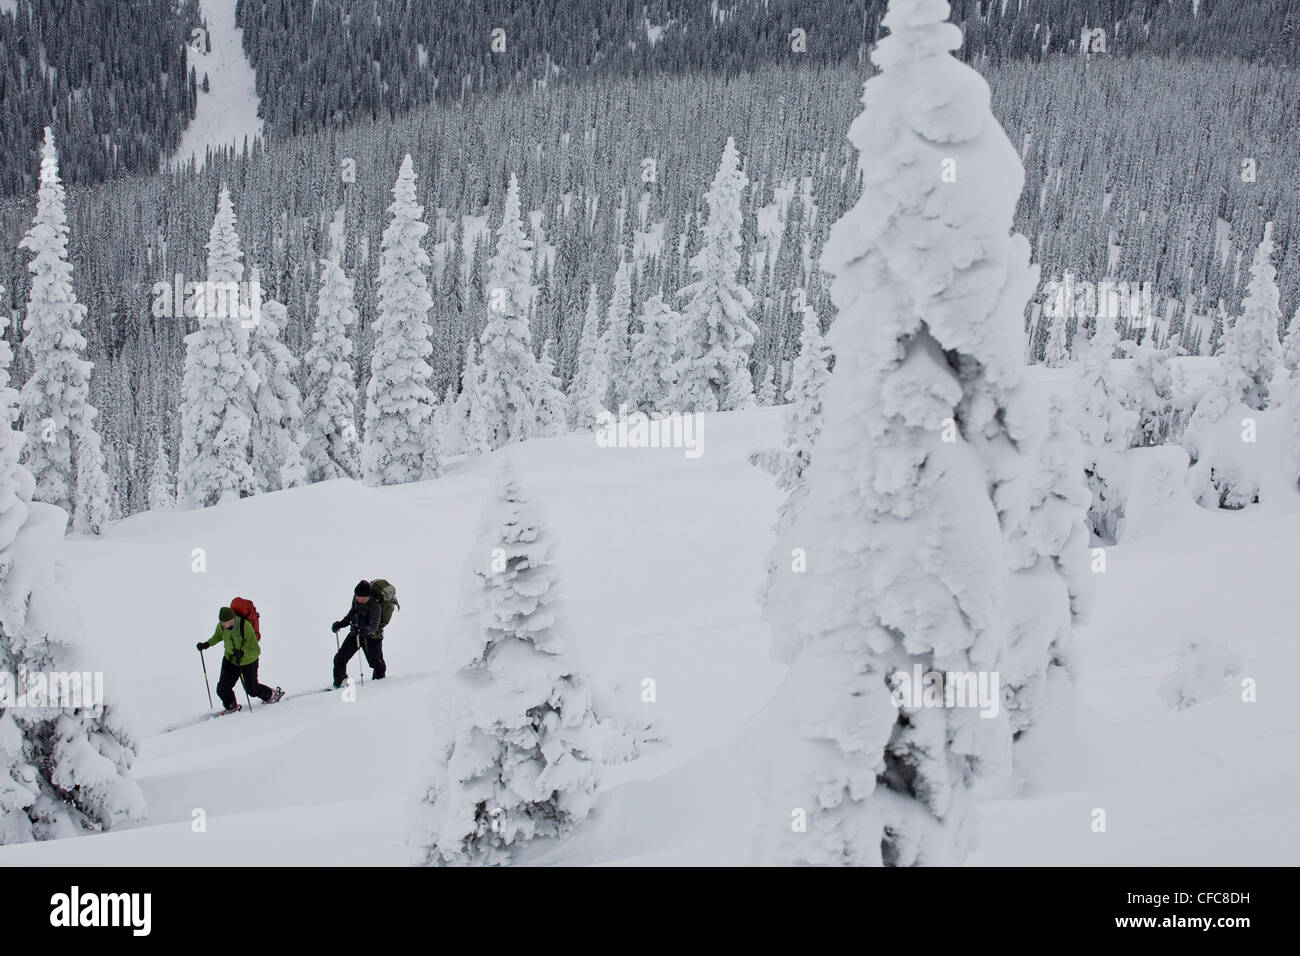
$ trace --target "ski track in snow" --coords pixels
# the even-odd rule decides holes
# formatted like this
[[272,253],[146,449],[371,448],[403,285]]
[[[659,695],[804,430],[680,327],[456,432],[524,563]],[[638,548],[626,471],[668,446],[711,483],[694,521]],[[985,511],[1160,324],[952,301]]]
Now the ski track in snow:
[[[204,164],[207,150],[231,145],[241,150],[246,140],[250,146],[262,134],[263,124],[258,116],[259,100],[256,91],[256,75],[243,50],[243,30],[236,26],[234,0],[200,0],[201,11],[207,22],[212,49],[210,53],[196,53],[192,44],[188,53],[189,63],[195,69],[198,88],[196,114],[184,131],[176,151],[171,158],[163,163],[164,168],[182,165],[192,157],[200,169]],[[209,78],[209,92],[203,93],[202,84],[205,71]]]
[[[340,480],[194,512],[136,515],[97,539],[71,538],[65,556],[68,577],[88,620],[87,665],[105,669],[107,692],[135,716],[142,748],[135,770],[150,804],[150,820],[98,836],[0,848],[0,865],[243,865],[265,859],[289,865],[405,864],[408,812],[424,778],[432,692],[445,628],[456,610],[462,570],[497,457],[507,454],[534,493],[558,539],[566,644],[593,680],[615,687],[632,715],[650,712],[664,738],[636,761],[610,768],[593,815],[565,842],[540,841],[518,852],[518,864],[651,865],[746,863],[758,804],[734,754],[736,733],[776,690],[784,669],[768,658],[768,635],[754,600],[780,495],[745,455],[780,438],[778,409],[705,416],[704,457],[688,461],[679,450],[599,450],[590,434],[535,441],[475,460],[453,459],[437,481],[378,490]],[[1032,789],[980,795],[982,841],[970,864],[1295,864],[1300,858],[1294,799],[1300,780],[1295,758],[1296,696],[1274,678],[1300,665],[1291,625],[1300,600],[1290,579],[1300,531],[1300,495],[1283,504],[1230,515],[1185,508],[1163,533],[1107,549],[1107,572],[1097,575],[1092,619],[1079,630],[1079,691],[1054,697],[1021,767]],[[271,707],[161,733],[207,704],[193,643],[212,634],[216,609],[237,593],[255,597],[265,637],[260,680],[300,696]],[[397,584],[403,604],[384,641],[390,679],[359,687],[355,704],[324,692],[335,644],[328,625],[345,611],[356,579],[381,575]],[[1243,657],[1244,675],[1259,681],[1259,703],[1242,704],[1234,686],[1188,710],[1170,711],[1157,692],[1180,638],[1193,632],[1221,637]],[[151,582],[151,614],[121,616],[121,596],[142,579]],[[657,703],[639,702],[644,677],[657,681]],[[1091,830],[1096,807],[1107,811],[1106,833]],[[194,548],[205,548],[206,571],[192,571]],[[207,832],[192,832],[192,816],[202,808]]]

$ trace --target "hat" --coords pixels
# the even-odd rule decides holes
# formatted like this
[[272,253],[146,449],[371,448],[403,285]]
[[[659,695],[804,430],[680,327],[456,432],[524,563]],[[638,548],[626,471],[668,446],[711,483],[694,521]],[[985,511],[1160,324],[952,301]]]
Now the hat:
[[354,590],[354,595],[360,597],[370,597],[372,593],[371,585],[368,581],[362,580],[356,586]]
[[219,612],[219,620],[223,622],[231,620],[236,616],[234,611],[228,607],[222,607]]

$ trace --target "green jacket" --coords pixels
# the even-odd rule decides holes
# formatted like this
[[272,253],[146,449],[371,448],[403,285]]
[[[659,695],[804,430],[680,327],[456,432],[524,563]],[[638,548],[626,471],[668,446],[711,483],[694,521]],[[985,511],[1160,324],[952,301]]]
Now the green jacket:
[[[260,655],[260,647],[251,623],[238,618],[239,624],[228,632],[218,624],[211,639],[205,645],[210,647],[224,640],[224,657],[233,663],[247,665],[257,660]],[[237,650],[242,650],[242,656],[236,657]]]

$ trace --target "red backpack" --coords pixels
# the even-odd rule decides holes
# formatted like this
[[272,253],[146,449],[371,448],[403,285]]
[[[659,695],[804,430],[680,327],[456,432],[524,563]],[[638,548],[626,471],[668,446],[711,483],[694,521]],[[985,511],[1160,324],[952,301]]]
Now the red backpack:
[[252,626],[259,645],[261,641],[260,623],[257,609],[251,600],[237,597],[230,602],[230,608],[242,619],[249,622]]

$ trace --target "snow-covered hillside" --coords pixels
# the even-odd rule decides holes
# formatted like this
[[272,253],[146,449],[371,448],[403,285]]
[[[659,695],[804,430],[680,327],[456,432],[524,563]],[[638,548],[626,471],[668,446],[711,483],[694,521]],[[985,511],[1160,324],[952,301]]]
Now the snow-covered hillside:
[[[329,866],[405,863],[408,813],[429,755],[431,700],[446,627],[457,604],[461,570],[497,459],[507,454],[547,514],[566,595],[563,631],[594,682],[616,690],[625,707],[652,718],[665,737],[637,761],[611,769],[592,816],[564,843],[538,841],[519,852],[518,862],[541,864],[738,864],[747,862],[758,803],[734,756],[736,732],[774,693],[784,669],[767,657],[768,635],[755,604],[779,494],[745,456],[779,435],[778,408],[705,416],[703,457],[688,459],[680,449],[601,449],[589,434],[533,441],[472,460],[452,459],[438,480],[377,490],[337,480],[192,512],[143,514],[121,522],[99,538],[71,538],[64,563],[87,622],[86,666],[103,667],[109,695],[133,711],[142,746],[135,773],[150,804],[150,820],[102,835],[0,848],[0,866],[75,864],[245,865],[251,860]],[[1107,548],[1091,622],[1079,632],[1082,675],[1078,700],[1066,693],[1035,729],[1029,792],[985,795],[980,804],[982,839],[972,864],[1295,864],[1300,856],[1293,806],[1300,775],[1293,758],[1300,703],[1278,678],[1300,665],[1292,627],[1300,600],[1289,580],[1300,537],[1300,498],[1232,514],[1203,511],[1186,500],[1174,502],[1178,519],[1136,542]],[[335,646],[328,626],[345,612],[355,580],[376,575],[398,584],[402,605],[385,642],[390,678],[359,688],[355,704],[323,692],[211,721],[191,723],[209,710],[194,642],[211,635],[217,608],[238,593],[258,602],[265,638],[261,679],[295,694],[325,687]],[[1240,657],[1240,676],[1258,682],[1258,703],[1242,704],[1237,678],[1201,682],[1196,706],[1172,710],[1161,686],[1175,670],[1183,638],[1208,639]],[[643,679],[655,680],[656,702],[641,702]],[[1107,811],[1106,833],[1091,829],[1097,808]],[[194,833],[190,822],[201,808],[207,832]]]
[[[235,4],[229,0],[201,0],[200,7],[207,24],[207,40],[211,48],[208,53],[201,34],[190,44],[188,57],[196,73],[199,89],[195,116],[186,128],[175,152],[165,166],[181,165],[193,158],[200,168],[204,163],[207,150],[231,146],[240,149],[262,135],[263,124],[258,115],[259,102],[256,90],[256,75],[243,50],[243,30],[236,26]],[[210,87],[206,93],[202,88],[205,73]]]

